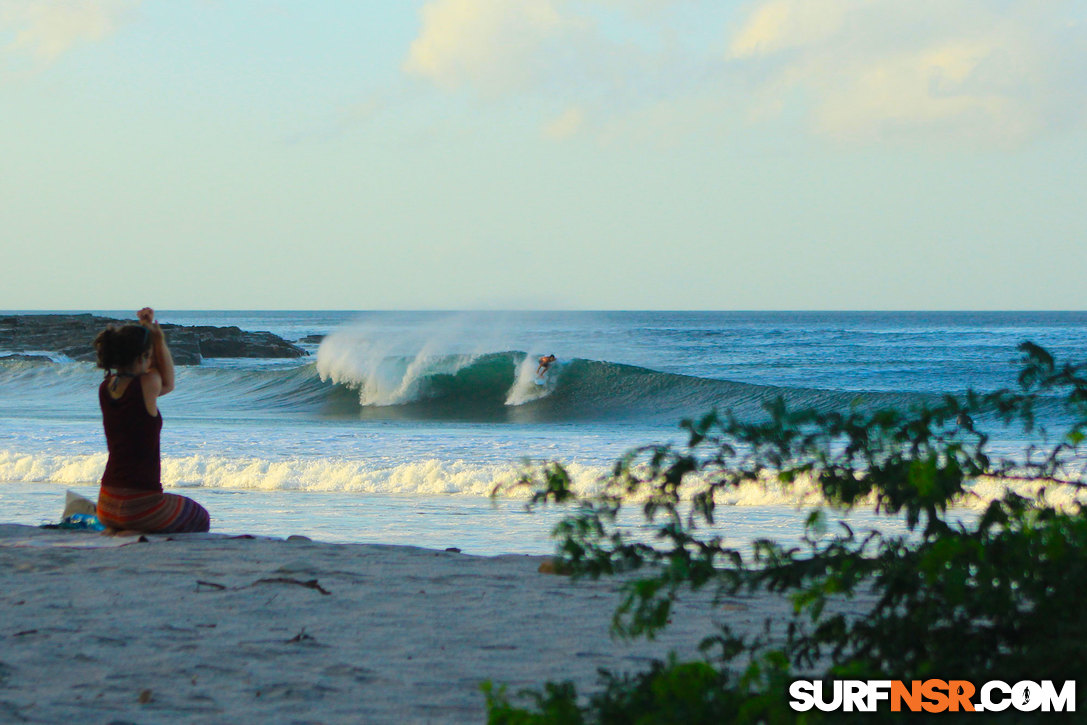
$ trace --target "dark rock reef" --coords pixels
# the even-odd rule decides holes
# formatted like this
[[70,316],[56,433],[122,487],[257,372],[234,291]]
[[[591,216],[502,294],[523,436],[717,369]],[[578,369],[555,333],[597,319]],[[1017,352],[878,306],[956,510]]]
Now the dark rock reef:
[[[19,315],[0,317],[0,351],[12,353],[47,352],[59,353],[75,360],[94,361],[96,357],[93,342],[98,333],[107,325],[132,323],[136,320],[121,320],[85,314],[41,314],[37,315]],[[244,331],[237,327],[189,326],[161,324],[175,363],[181,365],[197,365],[205,358],[231,357],[244,358],[296,358],[308,355],[304,350],[269,332],[256,332]]]

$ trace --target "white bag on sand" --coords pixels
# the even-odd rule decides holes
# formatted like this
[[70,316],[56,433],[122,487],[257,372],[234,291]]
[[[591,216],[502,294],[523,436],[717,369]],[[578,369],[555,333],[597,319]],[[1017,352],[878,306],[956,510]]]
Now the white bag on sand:
[[97,507],[96,502],[90,500],[70,490],[66,490],[65,507],[61,519],[63,520],[75,514],[96,515]]

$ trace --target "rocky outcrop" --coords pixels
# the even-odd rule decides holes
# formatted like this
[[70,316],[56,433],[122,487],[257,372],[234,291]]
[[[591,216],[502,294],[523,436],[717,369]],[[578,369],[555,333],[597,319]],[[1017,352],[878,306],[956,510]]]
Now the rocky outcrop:
[[178,348],[192,349],[205,358],[295,358],[307,355],[304,350],[269,332],[257,332],[245,331],[235,326],[227,327],[162,325],[173,351],[175,343]]
[[[93,342],[98,333],[107,325],[130,323],[134,320],[120,320],[86,314],[43,314],[0,317],[0,351],[7,353],[42,352],[59,353],[76,360],[94,361],[96,357]],[[175,363],[181,365],[197,365],[205,358],[229,357],[250,358],[295,358],[307,355],[304,350],[269,332],[256,332],[244,331],[237,327],[187,326],[162,324]]]

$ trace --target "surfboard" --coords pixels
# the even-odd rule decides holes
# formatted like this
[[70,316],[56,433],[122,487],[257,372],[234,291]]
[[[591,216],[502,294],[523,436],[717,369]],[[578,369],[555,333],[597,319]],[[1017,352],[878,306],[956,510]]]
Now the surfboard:
[[535,385],[543,387],[546,383],[546,380],[544,376],[537,376],[534,380]]

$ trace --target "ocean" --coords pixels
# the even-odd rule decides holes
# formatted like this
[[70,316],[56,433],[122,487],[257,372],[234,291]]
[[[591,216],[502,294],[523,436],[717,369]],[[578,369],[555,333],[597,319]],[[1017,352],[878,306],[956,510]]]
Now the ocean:
[[[764,402],[779,395],[792,405],[827,409],[855,403],[903,407],[932,400],[940,393],[1015,387],[1019,342],[1031,340],[1066,360],[1087,361],[1087,312],[536,312],[158,311],[159,321],[188,325],[207,324],[270,331],[305,348],[311,355],[297,360],[208,359],[200,366],[178,368],[176,391],[161,399],[163,486],[200,500],[212,514],[214,532],[279,536],[299,534],[326,541],[407,544],[479,554],[550,552],[549,530],[562,512],[554,509],[528,513],[518,496],[489,497],[496,485],[516,481],[528,467],[553,460],[567,464],[580,491],[593,491],[621,453],[640,444],[685,440],[678,422],[715,408],[758,417]],[[56,363],[0,360],[0,521],[31,525],[58,521],[66,488],[93,498],[107,457],[96,396],[101,370],[52,355]],[[729,539],[794,538],[801,532],[803,498],[791,491],[756,491],[739,493],[722,512],[720,526]],[[1014,429],[996,434],[994,449],[1012,453],[1029,440]],[[556,354],[546,387],[533,384],[536,357]],[[129,311],[95,310],[95,314],[130,318]],[[853,522],[876,525],[875,519],[857,512]]]

